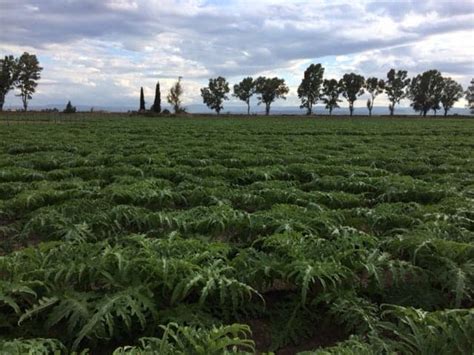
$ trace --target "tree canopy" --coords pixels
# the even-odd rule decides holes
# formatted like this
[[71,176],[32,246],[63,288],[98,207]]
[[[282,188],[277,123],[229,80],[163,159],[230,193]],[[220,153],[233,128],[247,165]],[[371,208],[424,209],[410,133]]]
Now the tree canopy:
[[18,78],[18,59],[16,59],[11,55],[9,55],[0,60],[0,111],[2,111],[5,100],[5,98],[9,91],[13,89],[15,85]]
[[182,103],[181,98],[183,94],[183,91],[181,83],[181,77],[179,77],[177,82],[172,86],[168,95],[167,98],[168,103],[172,105],[174,110],[175,114],[179,113],[183,111],[181,104]]
[[228,83],[224,77],[218,76],[220,77],[209,79],[209,86],[201,89],[201,94],[203,101],[210,109],[215,110],[218,115],[220,112],[223,108],[223,104],[224,100],[228,100],[227,94],[230,91]]
[[160,84],[158,81],[155,88],[155,95],[154,102],[151,108],[152,111],[156,113],[161,113],[161,99]]
[[399,70],[391,69],[387,74],[387,79],[385,83],[385,90],[390,103],[389,107],[390,115],[394,115],[395,105],[399,103],[401,100],[407,96],[408,89],[410,82],[410,78],[408,78],[406,70]]
[[76,107],[72,105],[71,101],[68,101],[67,105],[66,106],[66,107],[63,112],[66,113],[75,113],[76,111]]
[[455,102],[462,98],[463,94],[463,90],[462,86],[452,79],[448,77],[449,78],[443,78],[443,86],[441,94],[441,100],[440,100],[444,110],[444,116],[447,116],[448,112],[453,106]]
[[256,83],[253,79],[252,77],[246,77],[239,83],[234,85],[233,90],[234,91],[233,96],[237,97],[239,100],[244,101],[247,105],[247,115],[250,115],[250,101],[251,97],[255,94],[256,88]]
[[16,87],[20,90],[20,94],[17,96],[20,96],[22,100],[24,110],[27,111],[28,107],[28,101],[33,98],[31,97],[35,91],[38,84],[37,82],[40,78],[40,73],[43,68],[39,66],[39,62],[36,55],[25,52],[18,60],[17,77],[18,82]]
[[140,92],[140,106],[139,111],[143,111],[142,112],[146,110],[145,103],[144,92],[143,87],[141,87]]
[[308,116],[312,114],[313,107],[317,102],[320,98],[321,94],[321,89],[323,82],[324,69],[321,64],[312,64],[304,71],[304,77],[300,85],[299,85],[297,93],[301,101],[301,105],[300,108],[306,108]]
[[429,70],[416,76],[411,82],[409,93],[409,96],[412,101],[411,105],[415,111],[419,111],[424,117],[430,109],[434,109],[438,104],[443,90],[443,78],[441,74],[438,70]]
[[350,116],[352,116],[354,108],[354,102],[358,99],[356,98],[364,93],[364,89],[363,89],[365,81],[363,76],[353,73],[348,73],[350,74],[345,74],[339,83],[343,95],[349,103]]
[[365,90],[369,93],[370,97],[367,102],[367,107],[369,111],[369,116],[373,115],[372,114],[372,110],[374,105],[375,98],[380,94],[383,93],[385,86],[385,82],[381,79],[379,79],[375,77],[369,77],[365,82]]
[[323,84],[322,93],[322,100],[325,104],[325,108],[329,110],[329,114],[332,115],[333,109],[339,107],[338,103],[342,101],[339,97],[342,91],[341,87],[339,86],[339,82],[335,79],[328,80],[324,80]]
[[465,98],[468,102],[468,107],[470,110],[471,114],[474,114],[474,79],[472,79],[470,83],[470,85],[467,89],[465,93]]
[[276,99],[286,99],[286,95],[289,91],[288,85],[287,87],[284,79],[276,77],[270,78],[260,76],[256,80],[256,92],[259,96],[258,95],[259,104],[264,103],[266,115],[269,115],[270,111],[271,105]]

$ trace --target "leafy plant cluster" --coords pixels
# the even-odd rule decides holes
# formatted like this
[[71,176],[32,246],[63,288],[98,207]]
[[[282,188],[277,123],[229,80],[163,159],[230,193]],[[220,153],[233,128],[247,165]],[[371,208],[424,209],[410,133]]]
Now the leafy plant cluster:
[[193,119],[183,121],[138,119],[134,121],[101,119],[87,122],[73,121],[64,125],[10,126],[0,134],[0,354],[99,353],[122,354],[210,354],[282,351],[317,354],[444,353],[464,354],[473,352],[474,228],[474,192],[471,123],[465,120],[427,122],[370,120],[360,122],[300,119],[265,119],[260,121]]

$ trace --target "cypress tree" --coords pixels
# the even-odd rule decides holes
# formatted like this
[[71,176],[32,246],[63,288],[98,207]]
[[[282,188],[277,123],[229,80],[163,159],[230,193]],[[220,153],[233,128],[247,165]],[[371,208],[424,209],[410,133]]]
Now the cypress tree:
[[68,102],[64,111],[62,112],[67,113],[75,113],[76,111],[76,107],[72,106],[71,101],[68,101]]
[[155,92],[155,97],[153,107],[153,111],[156,113],[160,113],[161,111],[161,97],[160,86],[159,82],[157,82]]
[[145,108],[145,103],[143,87],[141,87],[140,96],[140,107],[139,111],[143,111],[147,110]]

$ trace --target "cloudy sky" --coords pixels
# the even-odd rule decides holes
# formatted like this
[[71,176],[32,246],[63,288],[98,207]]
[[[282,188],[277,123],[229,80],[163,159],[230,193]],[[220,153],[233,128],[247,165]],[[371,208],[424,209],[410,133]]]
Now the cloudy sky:
[[[223,75],[233,84],[245,76],[271,75],[284,77],[291,88],[288,100],[277,104],[298,106],[296,91],[305,68],[311,63],[322,63],[326,69],[325,78],[340,78],[343,73],[353,71],[364,75],[384,78],[389,68],[406,69],[410,76],[434,68],[459,81],[465,88],[474,74],[474,0],[398,0],[391,1],[285,0],[9,0],[0,0],[0,55],[13,54],[18,56],[25,51],[37,54],[44,69],[40,83],[31,105],[62,104],[70,100],[76,105],[137,107],[140,86],[144,87],[148,102],[152,102],[155,82],[160,80],[163,96],[178,76],[182,76],[185,90],[184,103],[188,105],[202,103],[199,88],[206,85],[208,78]],[[20,99],[9,93],[5,106],[20,105]],[[386,105],[386,98],[380,97],[375,105]],[[363,98],[357,101],[357,106],[366,106]],[[462,107],[466,102],[460,101],[457,106]],[[239,104],[234,99],[228,105]]]

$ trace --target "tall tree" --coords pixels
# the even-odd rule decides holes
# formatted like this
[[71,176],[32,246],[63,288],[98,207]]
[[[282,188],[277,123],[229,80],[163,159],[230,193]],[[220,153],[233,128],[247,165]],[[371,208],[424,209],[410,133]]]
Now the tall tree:
[[394,115],[395,105],[398,103],[404,98],[407,97],[408,90],[410,83],[410,78],[407,77],[407,71],[401,70],[395,71],[395,69],[390,69],[387,75],[387,79],[385,83],[385,90],[387,95],[390,102],[389,107],[390,115]]
[[156,113],[160,113],[161,111],[161,98],[160,85],[158,81],[155,88],[155,96],[153,105],[151,108],[152,111]]
[[428,111],[440,103],[436,101],[443,89],[443,79],[441,73],[436,70],[430,70],[416,76],[411,82],[409,93],[409,97],[412,101],[411,105],[415,111],[419,111],[425,117]]
[[144,92],[143,87],[141,87],[140,92],[140,106],[139,111],[142,112],[146,111],[145,103]]
[[471,114],[474,114],[474,79],[472,79],[470,83],[470,85],[467,89],[465,93],[465,99],[467,100],[469,109]]
[[183,90],[182,88],[181,81],[182,77],[179,77],[178,80],[173,86],[170,90],[170,91],[167,97],[167,100],[173,107],[175,114],[177,114],[183,111],[183,109],[181,106],[181,98],[183,94]]
[[5,99],[9,91],[13,89],[18,77],[18,59],[16,59],[11,55],[9,55],[0,60],[0,110],[2,112]]
[[374,105],[375,98],[384,91],[385,83],[382,79],[379,79],[375,77],[371,77],[366,80],[365,84],[365,88],[368,93],[369,93],[370,97],[367,102],[367,107],[369,111],[369,116],[371,116]]
[[449,78],[443,78],[443,87],[441,95],[441,100],[440,100],[444,110],[444,116],[447,116],[448,112],[453,106],[455,102],[462,98],[464,93],[461,85],[454,80],[448,77]]
[[301,104],[300,108],[307,108],[307,115],[311,115],[314,106],[320,98],[321,94],[321,89],[323,82],[324,69],[321,64],[312,64],[304,71],[304,77],[297,91],[299,99],[301,100]]
[[24,110],[27,111],[28,106],[28,102],[32,97],[38,84],[37,82],[40,78],[40,73],[43,68],[39,66],[39,62],[36,55],[30,54],[26,52],[21,55],[18,61],[18,79],[16,87],[20,90],[20,94],[16,96],[20,96],[22,100]]
[[286,95],[289,91],[288,85],[287,87],[284,79],[276,77],[272,78],[262,77],[258,77],[256,80],[256,93],[260,95],[257,97],[259,101],[258,104],[265,103],[265,111],[267,116],[269,115],[270,111],[271,104],[277,99],[286,99]]
[[345,74],[341,80],[340,79],[339,85],[341,88],[343,96],[347,99],[349,105],[350,115],[352,117],[354,109],[354,104],[358,97],[364,93],[364,89],[363,89],[365,81],[363,76],[353,73]]
[[322,101],[326,104],[325,108],[329,110],[329,115],[333,115],[332,114],[333,109],[339,107],[338,103],[342,101],[339,97],[342,92],[339,82],[335,79],[331,79],[329,80],[324,80],[322,91]]
[[247,115],[250,115],[250,101],[251,97],[255,94],[256,86],[256,84],[252,77],[248,77],[243,79],[240,83],[234,85],[233,90],[234,91],[233,96],[237,97],[239,100],[244,101],[247,105]]
[[218,76],[220,77],[209,79],[209,86],[201,89],[201,95],[205,104],[211,109],[215,110],[218,116],[223,107],[223,101],[228,99],[227,93],[230,91],[228,83],[224,77]]
[[71,104],[71,101],[68,101],[68,102],[65,109],[64,108],[63,113],[75,113],[76,111],[76,107]]

